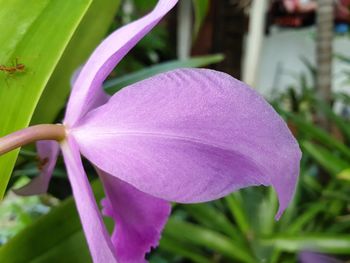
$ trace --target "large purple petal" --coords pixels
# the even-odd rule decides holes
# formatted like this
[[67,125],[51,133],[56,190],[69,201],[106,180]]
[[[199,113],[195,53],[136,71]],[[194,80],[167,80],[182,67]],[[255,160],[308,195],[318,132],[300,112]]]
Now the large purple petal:
[[49,184],[57,159],[59,151],[59,145],[56,141],[46,140],[42,141],[38,141],[36,144],[39,160],[39,164],[40,172],[39,176],[35,177],[31,182],[21,188],[14,190],[16,194],[25,196],[30,195],[42,194],[46,192],[48,188]]
[[67,140],[61,143],[61,147],[74,197],[81,221],[92,257],[94,262],[99,263],[116,263],[117,261],[114,252],[113,245],[103,222],[88,180],[83,168],[78,148],[73,138],[68,137]]
[[116,249],[117,259],[119,263],[139,263],[146,262],[145,258],[145,254],[150,251],[152,247],[156,247],[160,238],[162,230],[169,216],[171,208],[169,203],[165,201],[149,195],[138,190],[132,186],[116,178],[101,171],[98,172],[105,188],[106,197],[102,203],[104,208],[103,213],[108,216],[113,218],[116,223],[112,237],[112,241]]
[[71,132],[75,135],[82,153],[99,168],[131,184],[142,191],[166,200],[182,202],[201,202],[221,197],[236,189],[253,185],[271,185],[276,189],[280,202],[278,217],[288,204],[293,194],[299,172],[299,163],[301,155],[298,145],[285,123],[267,102],[256,92],[243,83],[226,74],[210,70],[198,69],[183,69],[161,74],[123,89],[112,97],[108,103],[87,114]]
[[150,13],[142,18],[131,23],[119,29],[107,37],[95,50],[83,67],[79,75],[74,83],[74,87],[71,94],[67,107],[65,121],[66,124],[71,127],[85,114],[94,107],[96,97],[100,97],[103,92],[101,85],[113,69],[132,47],[134,47],[140,39],[144,37],[162,18],[177,2],[177,0],[160,0],[154,10]]

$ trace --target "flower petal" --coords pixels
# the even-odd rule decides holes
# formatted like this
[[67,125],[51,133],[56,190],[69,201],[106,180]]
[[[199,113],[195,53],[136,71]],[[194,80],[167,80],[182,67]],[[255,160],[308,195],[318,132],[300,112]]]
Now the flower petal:
[[201,202],[221,197],[236,189],[253,185],[271,185],[276,189],[280,203],[278,217],[288,204],[293,194],[299,172],[299,164],[301,153],[297,143],[285,123],[273,109],[260,95],[243,83],[226,74],[210,70],[198,69],[181,69],[158,75],[125,88],[113,96],[108,103],[87,114],[72,131],[84,155],[99,168],[129,183],[142,191],[166,200],[181,202]]
[[81,72],[83,66],[79,66],[73,73],[70,80],[70,86],[72,87],[74,86],[76,81],[78,77]]
[[145,254],[151,250],[151,247],[156,247],[160,238],[162,230],[169,216],[171,208],[169,203],[161,199],[149,195],[138,190],[132,186],[114,177],[99,170],[98,172],[105,188],[106,197],[102,202],[104,209],[104,214],[114,219],[116,223],[112,237],[112,241],[116,249],[117,258],[118,262],[127,263],[137,263],[146,262],[145,258]]
[[67,107],[65,121],[70,127],[74,126],[75,122],[93,108],[95,98],[104,92],[101,88],[103,82],[113,69],[132,47],[134,47],[140,39],[144,37],[162,18],[177,2],[177,0],[160,0],[152,12],[142,18],[131,23],[117,30],[105,39],[96,49],[85,64],[75,82]]
[[47,140],[39,141],[36,144],[39,160],[40,171],[40,175],[31,180],[31,182],[24,186],[18,189],[14,190],[16,194],[25,196],[30,195],[42,194],[46,192],[48,188],[49,184],[57,159],[59,151],[59,145],[56,141]]
[[[93,109],[98,107],[104,104],[109,100],[110,96],[110,95],[105,92],[104,91],[102,87],[100,87],[97,91],[95,95],[90,103],[90,109]],[[72,87],[74,87],[76,81],[82,69],[82,65],[81,67],[77,68],[73,74],[70,82]],[[64,118],[63,123],[67,123],[66,118],[65,120]],[[69,114],[68,115],[69,117]]]
[[99,263],[101,262],[106,263],[116,263],[117,261],[115,257],[112,243],[102,219],[88,180],[83,168],[78,148],[73,138],[68,137],[67,140],[61,143],[61,147],[68,174],[77,208],[92,257],[94,262]]
[[324,254],[319,253],[310,251],[303,251],[299,253],[298,258],[300,263],[344,263],[344,262],[337,259]]

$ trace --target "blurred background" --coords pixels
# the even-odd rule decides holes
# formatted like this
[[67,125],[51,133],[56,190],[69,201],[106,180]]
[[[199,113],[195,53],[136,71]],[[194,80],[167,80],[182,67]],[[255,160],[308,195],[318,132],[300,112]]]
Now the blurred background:
[[[264,96],[283,117],[298,140],[303,153],[299,183],[294,200],[281,219],[277,223],[274,218],[279,203],[272,189],[260,187],[244,189],[212,203],[189,205],[174,205],[172,215],[167,225],[159,247],[148,255],[150,262],[196,262],[200,263],[219,262],[316,262],[350,262],[350,53],[350,0],[181,0],[176,8],[148,35],[133,49],[115,70],[105,84],[106,91],[112,94],[127,85],[161,72],[180,67],[208,67],[225,72],[247,83]],[[0,256],[14,253],[24,244],[32,244],[31,248],[23,249],[21,253],[30,255],[32,262],[91,262],[74,205],[63,163],[59,160],[48,195],[32,197],[17,197],[9,190],[0,207]],[[156,0],[122,0],[114,9],[109,24],[94,30],[101,30],[105,35],[119,27],[143,15],[155,5]],[[39,173],[38,162],[34,147],[22,149],[10,182],[10,188],[23,185]],[[52,95],[50,87],[60,74],[58,69],[51,78],[34,115],[32,123],[61,121],[64,103],[52,107],[50,111],[42,111],[46,101]],[[98,200],[104,196],[91,167],[86,166]],[[88,56],[88,52],[73,62],[65,76],[67,88],[72,73]],[[84,38],[83,33],[78,30],[77,38]],[[62,60],[69,56],[65,53]],[[61,101],[65,102],[66,93]]]

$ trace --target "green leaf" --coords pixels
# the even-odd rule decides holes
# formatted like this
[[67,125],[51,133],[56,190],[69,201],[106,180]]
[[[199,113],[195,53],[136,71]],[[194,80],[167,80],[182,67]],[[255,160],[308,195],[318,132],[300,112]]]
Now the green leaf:
[[264,234],[269,234],[273,232],[274,231],[274,227],[276,224],[275,216],[277,211],[278,203],[278,201],[276,193],[271,186],[270,188],[266,189],[268,192],[267,196],[261,200],[259,204],[259,208],[256,215],[259,221],[259,229],[256,229],[256,233],[257,232],[263,235]]
[[241,196],[239,192],[235,192],[225,197],[225,201],[227,202],[227,205],[237,225],[245,236],[249,236],[252,230],[248,222],[247,216],[243,207],[243,201]]
[[350,57],[346,56],[342,54],[336,54],[335,57],[339,59],[341,61],[345,63],[349,63],[350,65]]
[[64,108],[64,105],[71,88],[70,80],[75,70],[85,62],[89,56],[106,34],[109,27],[120,4],[120,0],[94,0],[89,8],[87,12],[64,52],[41,97],[35,111],[31,122],[32,124],[43,123],[51,123],[55,121],[60,110]]
[[184,60],[177,60],[163,63],[143,69],[134,73],[129,74],[118,78],[107,81],[104,86],[105,90],[109,93],[112,94],[116,92],[122,88],[141,80],[148,78],[157,74],[183,67],[200,67],[219,62],[223,60],[223,56],[219,54],[215,55],[211,55],[192,58]]
[[[23,230],[2,247],[0,247],[0,262],[15,263],[31,262],[32,263],[63,262],[62,257],[64,257],[64,262],[80,263],[91,262],[90,256],[77,212],[75,206],[74,199],[71,197],[64,201],[57,207],[53,208],[47,215],[43,216]],[[97,201],[103,197],[103,190],[100,182],[96,181],[93,184],[93,188]],[[111,226],[111,222],[108,220],[108,226]]]
[[167,224],[163,235],[168,237],[173,238],[180,242],[189,243],[194,245],[198,245],[208,249],[211,249],[233,260],[238,260],[241,262],[256,262],[254,258],[249,254],[248,254],[239,247],[231,240],[227,237],[221,234],[203,227],[197,226],[193,224],[184,222],[178,220],[170,219]]
[[334,175],[338,174],[344,170],[350,167],[350,163],[338,157],[332,153],[332,152],[321,146],[310,143],[312,142],[306,141],[302,141],[301,144],[303,149],[308,153],[325,169],[330,173]]
[[350,168],[349,168],[342,170],[337,176],[338,179],[347,180],[345,181],[350,181]]
[[[317,69],[313,62],[309,61],[311,60],[309,59],[305,56],[301,56],[299,57],[301,61],[307,69],[309,74],[311,75],[313,80],[314,80],[317,73]],[[306,91],[305,87],[304,86],[303,91]]]
[[334,122],[343,133],[347,139],[348,140],[350,140],[350,127],[349,122],[344,119],[345,118],[338,115],[334,112],[330,106],[322,101],[317,100],[313,100],[318,109],[322,111],[330,120]]
[[[44,88],[57,63],[83,16],[87,10],[91,2],[90,0],[63,1],[49,0],[12,0],[10,1],[0,0],[0,41],[1,45],[0,56],[0,64],[11,65],[18,57],[18,62],[25,65],[25,72],[16,72],[10,75],[0,71],[0,104],[2,109],[6,109],[6,114],[0,114],[0,137],[19,129],[26,127],[29,123],[35,107]],[[0,199],[2,199],[19,150],[0,156]]]
[[204,263],[211,263],[212,261],[203,256],[203,252],[197,249],[187,245],[181,244],[180,242],[176,242],[171,239],[166,237],[162,237],[159,248],[161,250],[167,251],[175,255],[180,255],[186,258],[191,260],[191,262]]
[[290,252],[295,252],[308,250],[334,254],[350,254],[350,235],[337,235],[315,234],[307,234],[309,235],[289,236],[285,236],[281,235],[268,238],[261,240],[263,244],[267,245],[271,245],[282,250]]
[[192,0],[194,9],[195,16],[194,23],[194,38],[196,38],[203,23],[208,12],[209,8],[209,1],[207,0]]
[[151,9],[156,5],[157,1],[158,0],[147,0],[149,1],[141,0],[133,0],[134,5],[139,9],[143,10],[144,11],[150,10]]
[[298,217],[288,226],[287,231],[290,234],[296,234],[303,229],[303,227],[314,220],[319,213],[325,211],[327,204],[321,203],[315,203],[310,207],[303,213],[298,215]]
[[336,149],[342,153],[350,160],[350,149],[341,142],[334,138],[325,131],[322,129],[315,126],[311,123],[305,120],[301,117],[295,114],[287,112],[278,107],[275,108],[280,112],[280,113],[284,115],[293,122],[297,125],[297,129],[302,132],[306,134],[312,138],[329,147]]
[[209,204],[188,204],[183,207],[189,215],[193,216],[198,222],[204,225],[222,233],[233,239],[238,243],[242,244],[244,238],[237,229],[220,210],[215,208]]
[[343,92],[340,92],[333,94],[334,98],[341,101],[346,104],[350,104],[350,95],[346,94],[348,93]]

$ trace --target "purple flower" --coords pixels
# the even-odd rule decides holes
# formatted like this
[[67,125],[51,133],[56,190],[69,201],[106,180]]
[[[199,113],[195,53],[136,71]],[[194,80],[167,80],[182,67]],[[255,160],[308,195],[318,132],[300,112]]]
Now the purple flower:
[[303,263],[346,263],[333,257],[328,256],[328,255],[310,251],[303,251],[298,254],[298,262]]
[[[38,151],[44,162],[42,173],[28,185],[16,191],[22,194],[42,193],[46,191],[60,148],[63,154],[78,211],[94,262],[145,262],[145,254],[158,244],[161,232],[170,213],[170,202],[188,203],[209,201],[226,195],[233,191],[244,187],[258,185],[272,185],[278,194],[280,205],[277,217],[284,211],[292,197],[299,172],[300,151],[298,145],[284,122],[264,99],[248,86],[224,73],[203,69],[181,69],[158,75],[125,88],[111,97],[107,96],[101,87],[103,82],[118,63],[135,44],[156,25],[167,12],[176,4],[177,0],[160,0],[154,10],[144,17],[114,32],[100,44],[75,78],[64,121],[66,136],[59,144],[54,141],[43,141],[38,143]],[[102,203],[103,213],[117,221],[111,238],[105,228],[81,161],[81,154],[94,164],[103,184],[106,196]]]

